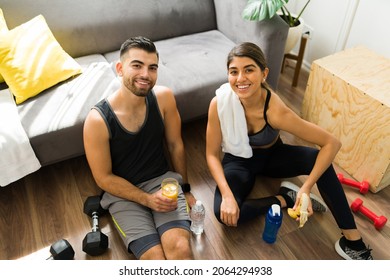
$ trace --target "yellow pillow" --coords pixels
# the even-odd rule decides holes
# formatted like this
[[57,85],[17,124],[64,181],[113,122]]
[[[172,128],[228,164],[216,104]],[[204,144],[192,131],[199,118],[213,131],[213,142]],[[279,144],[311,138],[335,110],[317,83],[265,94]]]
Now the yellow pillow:
[[31,97],[35,96],[44,90],[49,88],[56,84],[82,72],[80,65],[70,56],[66,53],[55,39],[46,22],[43,16],[40,15],[27,22],[11,30],[4,35],[1,35],[0,46],[0,72],[15,97],[17,105]]
[[[4,18],[2,9],[0,9],[0,37],[1,39],[1,35],[6,34],[8,32],[8,28],[6,22]],[[0,72],[0,83],[4,82],[4,80]]]

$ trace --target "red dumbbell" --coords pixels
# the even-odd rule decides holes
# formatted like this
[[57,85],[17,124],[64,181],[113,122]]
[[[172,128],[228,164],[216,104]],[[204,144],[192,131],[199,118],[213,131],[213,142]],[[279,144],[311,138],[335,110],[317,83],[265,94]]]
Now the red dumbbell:
[[357,198],[352,202],[351,207],[352,211],[355,212],[359,211],[374,222],[374,225],[377,230],[379,230],[382,228],[383,228],[387,221],[387,218],[384,216],[378,216],[365,207],[363,206],[363,202],[361,199]]
[[341,184],[345,184],[359,189],[360,193],[364,194],[368,192],[369,188],[369,183],[366,181],[358,182],[344,177],[343,174],[339,173],[337,176]]

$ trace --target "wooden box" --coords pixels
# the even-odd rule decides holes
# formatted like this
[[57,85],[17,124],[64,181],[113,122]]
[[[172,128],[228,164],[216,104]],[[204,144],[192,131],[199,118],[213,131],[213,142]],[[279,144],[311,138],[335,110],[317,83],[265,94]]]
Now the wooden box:
[[370,190],[375,193],[390,185],[390,59],[383,57],[364,47],[358,46],[314,61],[312,65],[302,107],[302,118],[317,124],[331,132],[342,142],[342,147],[335,159],[336,163],[358,182],[365,180],[370,183]]

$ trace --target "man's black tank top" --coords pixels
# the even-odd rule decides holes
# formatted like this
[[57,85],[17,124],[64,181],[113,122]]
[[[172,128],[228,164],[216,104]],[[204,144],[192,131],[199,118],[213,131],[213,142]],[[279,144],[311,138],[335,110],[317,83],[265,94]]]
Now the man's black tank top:
[[109,131],[110,137],[109,141],[112,164],[112,172],[116,175],[124,178],[135,185],[163,174],[168,171],[169,167],[164,152],[164,124],[157,102],[154,92],[150,91],[146,98],[146,114],[144,122],[139,131],[135,132],[131,132],[127,130],[122,126],[107,100],[105,99],[96,104],[94,108],[99,111],[106,123]]

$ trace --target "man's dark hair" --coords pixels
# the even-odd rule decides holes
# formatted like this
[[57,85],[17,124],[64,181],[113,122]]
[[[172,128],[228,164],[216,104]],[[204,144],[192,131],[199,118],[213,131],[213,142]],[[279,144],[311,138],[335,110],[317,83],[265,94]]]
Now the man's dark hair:
[[139,36],[135,37],[133,37],[128,39],[121,45],[120,52],[120,58],[127,53],[129,49],[136,48],[141,49],[149,53],[154,53],[158,56],[156,57],[159,58],[159,55],[157,50],[153,42],[149,39],[145,37]]

